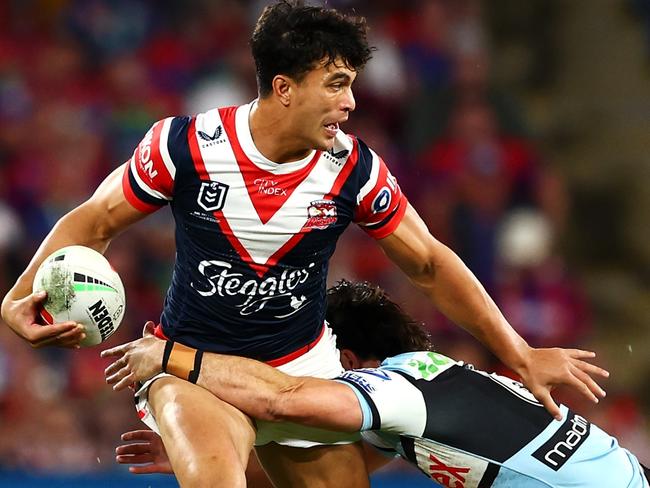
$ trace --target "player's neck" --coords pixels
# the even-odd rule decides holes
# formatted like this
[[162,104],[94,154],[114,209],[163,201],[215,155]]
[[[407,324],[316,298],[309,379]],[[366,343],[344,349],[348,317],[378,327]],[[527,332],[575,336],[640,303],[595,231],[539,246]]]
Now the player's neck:
[[286,163],[299,160],[305,157],[313,150],[297,137],[291,121],[286,117],[281,107],[276,107],[273,101],[260,99],[251,111],[249,121],[251,136],[256,147],[267,159],[280,163]]

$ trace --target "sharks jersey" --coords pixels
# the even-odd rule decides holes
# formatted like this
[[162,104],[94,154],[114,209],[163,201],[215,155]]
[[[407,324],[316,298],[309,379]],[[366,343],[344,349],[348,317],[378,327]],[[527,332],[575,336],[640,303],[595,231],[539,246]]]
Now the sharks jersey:
[[431,479],[448,488],[546,488],[550,487],[561,488],[648,488],[648,482],[638,461],[631,453],[620,447],[615,439],[579,415],[561,406],[563,421],[554,420],[532,394],[519,383],[505,377],[479,371],[434,352],[417,352],[404,354],[385,360],[379,368],[349,371],[337,380],[350,386],[356,394],[362,407],[364,439],[382,450],[395,451],[414,464]]
[[217,109],[192,117],[173,117],[157,122],[145,136],[126,166],[123,178],[123,191],[130,204],[142,212],[152,212],[169,203],[176,223],[176,259],[170,288],[167,293],[161,318],[163,333],[171,339],[207,351],[237,354],[267,361],[284,357],[310,345],[323,331],[328,263],[340,235],[351,222],[355,222],[374,238],[382,238],[393,232],[401,220],[408,204],[397,183],[380,157],[357,138],[339,132],[331,151],[313,151],[302,160],[280,164],[267,160],[254,145],[248,123],[252,104]]

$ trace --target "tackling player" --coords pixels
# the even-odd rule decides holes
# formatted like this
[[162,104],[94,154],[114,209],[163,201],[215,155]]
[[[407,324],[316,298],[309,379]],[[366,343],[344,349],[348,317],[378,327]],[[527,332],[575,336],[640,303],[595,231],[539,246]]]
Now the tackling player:
[[[366,40],[366,20],[321,7],[303,6],[301,2],[281,1],[264,9],[251,38],[260,98],[240,107],[223,107],[190,117],[170,117],[155,123],[126,163],[109,175],[90,199],[60,219],[2,302],[2,317],[11,328],[33,346],[77,347],[84,330],[72,322],[40,326],[38,309],[45,296],[30,294],[37,266],[54,250],[73,244],[89,246],[103,253],[116,234],[168,204],[176,221],[176,259],[157,334],[193,348],[260,359],[288,373],[333,378],[342,371],[334,342],[324,321],[326,280],[329,259],[342,232],[352,221],[362,227],[444,314],[474,335],[523,378],[524,382],[555,416],[560,413],[549,392],[557,383],[574,386],[594,401],[604,394],[580,359],[593,354],[555,349],[533,349],[515,332],[476,279],[453,252],[432,237],[380,157],[359,139],[345,134],[339,129],[356,107],[351,85],[372,53]],[[255,431],[249,418],[196,385],[168,375],[146,384],[138,393],[139,416],[153,428],[159,428],[178,478],[183,486],[242,486],[249,453],[257,434],[258,455],[276,485],[367,486],[368,480],[357,443],[313,450],[297,449],[316,445],[282,426]],[[353,439],[340,436],[327,438],[328,442],[349,442]]]
[[[380,288],[363,283],[342,282],[329,291],[328,321],[337,335],[345,367],[364,368],[347,371],[335,381],[287,376],[258,362],[242,358],[204,354],[196,383],[257,419],[298,422],[305,425],[350,431],[362,430],[365,440],[381,450],[395,452],[415,465],[430,478],[446,487],[483,488],[571,487],[648,488],[648,470],[613,438],[581,416],[562,405],[563,421],[555,420],[521,384],[505,377],[480,371],[429,350],[428,337]],[[152,337],[146,338],[105,351],[102,356],[119,357],[107,370],[107,382],[122,390],[132,381],[145,379],[159,371],[164,358],[165,343]],[[119,446],[117,460],[122,463],[154,463],[137,469],[153,472],[170,472],[158,437],[141,430],[125,434],[124,440],[139,440],[145,443]],[[185,378],[187,374],[172,353],[166,368]]]

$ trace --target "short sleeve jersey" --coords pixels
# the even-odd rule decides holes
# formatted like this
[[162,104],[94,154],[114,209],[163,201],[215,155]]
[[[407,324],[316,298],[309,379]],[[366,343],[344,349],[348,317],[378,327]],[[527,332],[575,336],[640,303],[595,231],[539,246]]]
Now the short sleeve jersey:
[[172,117],[155,123],[136,149],[124,172],[123,191],[129,202],[142,212],[151,212],[169,203],[176,223],[176,259],[171,284],[166,296],[161,321],[164,333],[169,338],[203,350],[237,354],[264,360],[281,357],[313,341],[321,333],[325,315],[326,280],[329,261],[340,235],[352,221],[376,239],[385,238],[397,228],[409,203],[382,159],[359,139],[339,132],[330,151],[312,151],[302,160],[279,164],[267,159],[254,146],[249,125],[249,113],[253,104],[216,109],[193,117]]
[[615,439],[576,413],[562,406],[563,421],[556,421],[522,384],[505,377],[480,371],[433,352],[417,352],[399,355],[383,362],[380,368],[349,371],[338,379],[352,388],[359,400],[363,414],[363,439],[383,450],[397,452],[442,486],[452,488],[550,488],[624,487],[647,488],[648,484],[638,460],[626,450],[620,447]]

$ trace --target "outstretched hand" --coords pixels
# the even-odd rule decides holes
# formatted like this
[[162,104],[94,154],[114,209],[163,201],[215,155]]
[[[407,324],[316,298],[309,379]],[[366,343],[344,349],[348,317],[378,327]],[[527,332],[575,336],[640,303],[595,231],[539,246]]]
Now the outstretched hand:
[[556,420],[562,419],[559,407],[552,397],[551,392],[556,386],[565,385],[576,389],[592,402],[598,403],[599,398],[604,398],[606,393],[596,382],[592,377],[609,378],[609,372],[584,360],[595,358],[595,353],[577,349],[547,348],[530,348],[525,363],[517,372],[521,377],[523,383]]
[[2,307],[2,317],[13,331],[28,342],[32,347],[37,348],[48,346],[53,346],[76,349],[80,347],[79,343],[85,338],[84,327],[72,321],[48,325],[40,325],[40,309],[47,297],[47,293],[42,291],[33,293],[21,299],[15,300],[6,297]]
[[115,391],[121,390],[135,383],[147,380],[161,372],[165,341],[157,338],[153,335],[154,326],[153,322],[146,322],[143,332],[143,338],[102,351],[100,355],[104,358],[109,357],[118,358],[104,370],[106,382],[113,385]]
[[162,440],[159,435],[150,430],[137,430],[127,432],[121,435],[121,440],[125,442],[136,441],[130,443],[122,444],[116,448],[116,462],[120,464],[125,464],[129,465],[129,472],[136,474],[151,474],[155,473],[174,474],[164,446]]

